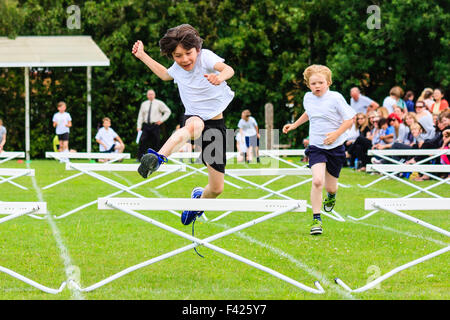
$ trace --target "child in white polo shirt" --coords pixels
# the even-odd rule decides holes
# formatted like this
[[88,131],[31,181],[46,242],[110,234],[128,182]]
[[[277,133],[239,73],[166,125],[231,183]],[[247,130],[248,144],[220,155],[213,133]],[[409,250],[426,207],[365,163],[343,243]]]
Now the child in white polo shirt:
[[355,112],[347,103],[342,95],[335,91],[330,91],[329,87],[332,83],[331,70],[325,66],[319,65],[311,65],[303,72],[305,83],[311,91],[305,94],[303,104],[305,111],[294,124],[286,124],[283,128],[283,134],[293,130],[309,120],[309,145],[304,154],[309,157],[309,166],[312,170],[311,204],[313,212],[313,221],[310,232],[311,236],[322,234],[322,222],[320,214],[322,203],[322,194],[324,186],[327,192],[327,197],[323,202],[323,207],[326,212],[331,212],[335,204],[339,175],[345,161],[345,152],[344,143],[346,139],[346,132],[352,125]]
[[[125,149],[125,145],[120,137],[111,127],[111,119],[105,116],[102,120],[103,127],[100,128],[95,137],[96,141],[99,145],[99,151],[102,153],[123,153],[124,149]],[[99,162],[103,162],[107,161],[107,159],[99,159]]]
[[[185,108],[185,126],[175,131],[158,152],[151,149],[142,157],[138,172],[145,178],[150,174],[158,169],[161,164],[167,161],[167,157],[176,152],[188,141],[201,138],[202,149],[201,158],[208,170],[208,185],[204,188],[195,187],[191,194],[191,198],[215,198],[223,192],[226,158],[226,129],[222,113],[233,99],[234,93],[226,83],[234,74],[234,70],[225,63],[223,59],[210,50],[202,49],[202,40],[199,35],[198,31],[188,24],[183,24],[168,30],[164,36],[159,42],[161,53],[174,60],[173,65],[168,69],[150,57],[144,50],[143,42],[137,40],[132,49],[132,53],[143,62],[161,79],[165,81],[173,81],[177,84],[180,96]],[[204,213],[201,211],[183,211],[181,219],[182,223],[188,225]]]

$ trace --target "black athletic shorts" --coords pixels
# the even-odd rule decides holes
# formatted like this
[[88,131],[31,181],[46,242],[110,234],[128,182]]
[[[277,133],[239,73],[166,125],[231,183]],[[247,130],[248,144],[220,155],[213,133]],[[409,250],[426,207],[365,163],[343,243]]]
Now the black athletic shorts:
[[69,139],[69,133],[67,132],[63,134],[58,134],[58,137],[59,141],[68,141]]
[[[222,119],[212,120],[208,120],[204,121],[204,128],[201,135],[201,141],[191,141],[192,144],[196,144],[200,145],[202,150],[200,156],[202,161],[205,166],[208,164],[214,169],[222,173],[225,173],[226,159],[226,128],[225,123],[223,117]],[[195,115],[185,115],[184,122],[191,117]]]

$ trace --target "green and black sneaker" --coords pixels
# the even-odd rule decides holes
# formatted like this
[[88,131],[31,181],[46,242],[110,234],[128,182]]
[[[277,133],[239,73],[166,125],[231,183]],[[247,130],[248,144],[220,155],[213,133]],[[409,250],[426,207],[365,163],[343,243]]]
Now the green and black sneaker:
[[313,221],[311,225],[310,234],[311,235],[321,235],[323,231],[322,226],[322,221],[317,219],[313,219]]
[[336,196],[337,195],[328,193],[327,196],[327,198],[323,200],[323,208],[325,212],[331,212],[333,209],[335,205],[336,201]]

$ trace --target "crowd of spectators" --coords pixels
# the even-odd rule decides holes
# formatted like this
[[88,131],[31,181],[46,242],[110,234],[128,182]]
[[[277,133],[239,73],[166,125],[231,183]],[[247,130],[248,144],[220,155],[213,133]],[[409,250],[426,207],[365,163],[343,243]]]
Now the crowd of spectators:
[[[394,86],[390,91],[388,96],[384,99],[382,105],[361,94],[359,88],[352,88],[350,92],[350,105],[357,113],[354,119],[354,126],[348,130],[348,138],[345,144],[347,161],[347,165],[359,171],[365,171],[368,163],[382,163],[386,160],[368,156],[366,152],[370,149],[449,149],[450,135],[450,111],[448,102],[444,97],[444,91],[439,88],[425,88],[416,100],[414,92],[408,91],[405,95],[402,87]],[[396,158],[408,164],[416,163],[420,158],[414,157]],[[434,161],[438,164],[450,164],[448,157],[444,155]],[[430,179],[425,175],[416,177],[416,181]]]

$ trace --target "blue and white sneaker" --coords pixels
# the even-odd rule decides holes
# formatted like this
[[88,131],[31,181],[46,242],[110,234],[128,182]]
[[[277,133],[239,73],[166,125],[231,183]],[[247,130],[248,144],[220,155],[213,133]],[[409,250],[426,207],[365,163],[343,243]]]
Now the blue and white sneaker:
[[147,152],[149,152],[148,153],[141,157],[141,163],[139,167],[138,168],[138,173],[144,178],[146,178],[155,171],[157,170],[162,163],[167,163],[168,161],[167,157],[163,155],[159,154],[155,151],[153,149],[149,148]]
[[[187,225],[188,225],[193,222],[196,218],[201,216],[204,212],[205,211],[183,211],[181,216],[181,220],[182,224]],[[204,189],[201,187],[197,187],[192,190],[191,197],[192,199],[196,199],[200,198],[202,194]]]

